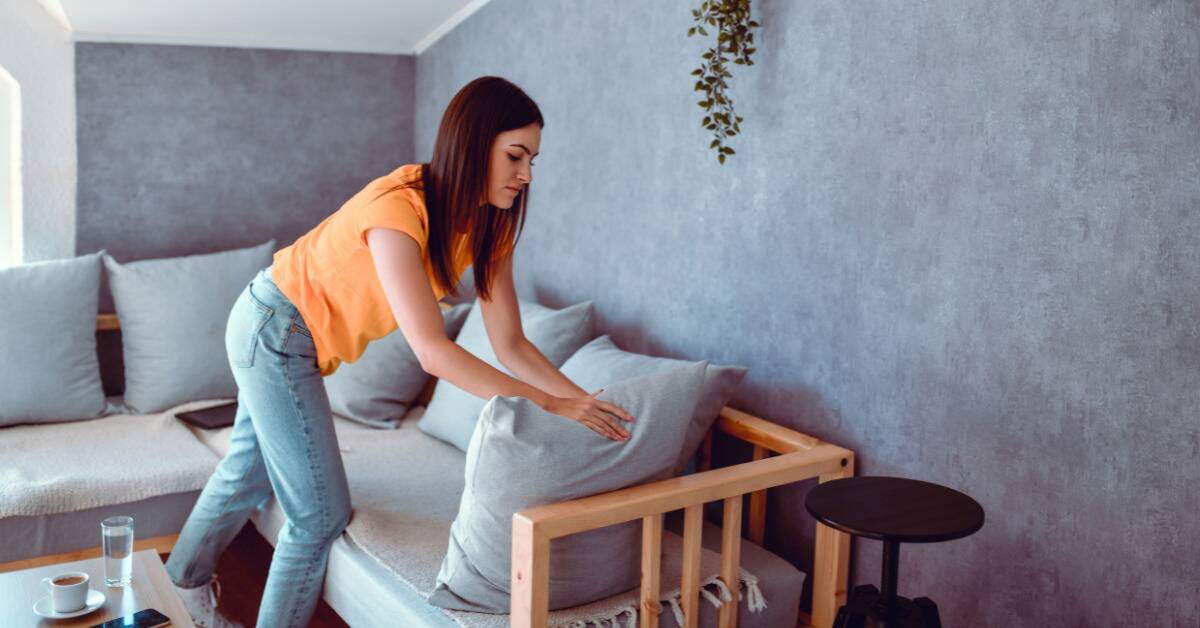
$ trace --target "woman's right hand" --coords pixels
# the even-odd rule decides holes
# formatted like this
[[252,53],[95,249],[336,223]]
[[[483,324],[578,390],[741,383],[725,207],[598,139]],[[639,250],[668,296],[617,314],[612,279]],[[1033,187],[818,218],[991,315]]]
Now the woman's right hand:
[[633,421],[634,417],[615,404],[594,398],[605,389],[600,389],[586,396],[562,398],[552,396],[542,409],[578,422],[601,435],[616,441],[627,441],[630,437],[628,431],[623,428],[613,416],[625,421]]

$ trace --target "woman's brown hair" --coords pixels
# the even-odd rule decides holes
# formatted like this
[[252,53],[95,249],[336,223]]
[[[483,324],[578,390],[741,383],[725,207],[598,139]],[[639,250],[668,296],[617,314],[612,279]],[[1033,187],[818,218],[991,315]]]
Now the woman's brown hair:
[[430,162],[421,164],[421,178],[392,188],[416,187],[423,189],[429,222],[427,251],[437,284],[449,295],[457,296],[452,246],[457,226],[468,234],[476,289],[480,299],[489,300],[492,275],[496,254],[515,245],[523,226],[530,185],[526,184],[515,198],[510,209],[499,209],[486,200],[489,164],[493,140],[499,133],[536,123],[544,129],[544,120],[536,103],[519,87],[501,77],[485,76],[472,81],[459,90],[445,110],[439,128]]

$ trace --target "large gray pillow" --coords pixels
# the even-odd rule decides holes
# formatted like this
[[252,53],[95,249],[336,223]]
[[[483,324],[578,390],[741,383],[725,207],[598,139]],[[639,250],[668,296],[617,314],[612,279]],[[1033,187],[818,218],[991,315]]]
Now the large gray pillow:
[[209,254],[139,261],[121,264],[108,255],[104,256],[115,307],[121,325],[125,380],[124,403],[129,412],[154,413],[193,400],[237,397],[237,389],[227,358],[224,340],[226,322],[237,297],[258,271],[271,264],[275,241],[271,240],[258,246]]
[[[423,369],[401,330],[397,329],[385,337],[372,341],[359,359],[352,363],[342,363],[334,373],[323,380],[333,412],[353,421],[381,429],[396,429],[414,400],[431,377]],[[460,332],[471,306],[470,302],[458,304],[442,311],[447,337],[454,340]]]
[[[610,384],[598,398],[623,406],[637,419],[625,424],[632,437],[624,443],[607,439],[576,422],[547,412],[524,397],[495,397],[485,406],[467,450],[464,491],[452,526],[448,550],[428,602],[444,608],[499,613],[508,612],[510,605],[511,522],[513,514],[531,507],[583,497],[669,477],[697,401],[706,365],[702,362]],[[551,541],[549,607],[553,609],[582,605],[636,587],[640,577],[640,520],[559,538]]]
[[[593,336],[593,303],[587,301],[559,310],[554,310],[535,303],[519,300],[522,325],[526,338],[542,352],[554,366],[560,366]],[[480,412],[486,401],[453,385],[444,379],[439,379],[427,408],[417,426],[425,433],[450,443],[462,450],[466,450]],[[498,360],[488,338],[478,298],[456,340],[458,345],[492,366],[507,374],[512,374]]]
[[101,252],[69,259],[30,263],[0,270],[0,352],[0,426],[22,423],[37,423],[100,417],[106,409],[96,350],[96,320],[98,305]]
[[[604,387],[614,381],[634,376],[668,370],[690,362],[682,360],[649,356],[622,350],[615,345],[608,335],[602,335],[584,346],[562,365],[561,371],[576,384],[589,391]],[[675,475],[682,473],[722,409],[730,400],[747,372],[747,368],[736,366],[719,366],[709,365],[706,371],[700,399],[688,428],[680,454],[674,468]]]

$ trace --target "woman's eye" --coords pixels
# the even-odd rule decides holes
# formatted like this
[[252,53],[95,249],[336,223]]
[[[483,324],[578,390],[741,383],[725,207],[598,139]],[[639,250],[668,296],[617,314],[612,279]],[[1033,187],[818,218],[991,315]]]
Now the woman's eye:
[[510,154],[508,156],[511,161],[519,161],[520,158],[514,156]]

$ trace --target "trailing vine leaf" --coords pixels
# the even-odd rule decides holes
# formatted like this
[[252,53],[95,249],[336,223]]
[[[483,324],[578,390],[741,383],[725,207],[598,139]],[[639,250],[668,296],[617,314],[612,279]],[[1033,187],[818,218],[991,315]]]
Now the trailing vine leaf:
[[714,46],[703,53],[701,66],[690,73],[697,78],[693,89],[704,93],[704,99],[697,103],[706,113],[700,125],[713,133],[714,139],[710,145],[715,151],[720,164],[724,164],[726,156],[736,154],[732,148],[725,145],[725,140],[739,133],[743,118],[735,115],[732,101],[727,94],[728,86],[726,79],[732,78],[727,64],[753,66],[751,55],[755,52],[752,29],[759,27],[759,23],[750,19],[751,5],[750,0],[704,0],[698,9],[691,11],[696,25],[688,29],[688,37],[698,34],[707,37],[705,25],[717,27],[717,39]]

